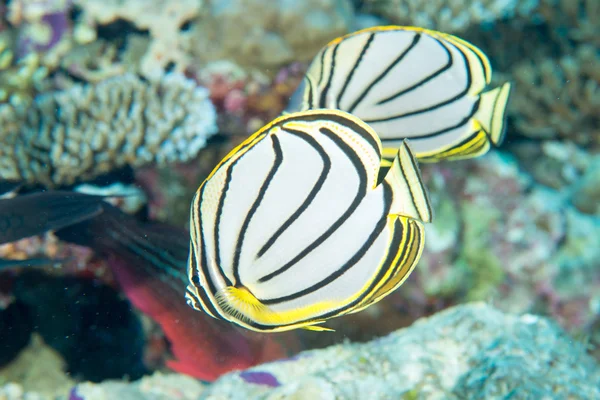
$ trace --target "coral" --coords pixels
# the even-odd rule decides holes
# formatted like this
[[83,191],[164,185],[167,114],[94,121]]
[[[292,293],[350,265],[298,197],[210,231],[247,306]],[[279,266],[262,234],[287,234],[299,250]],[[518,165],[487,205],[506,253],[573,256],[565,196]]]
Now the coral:
[[71,23],[69,16],[72,0],[38,0],[34,1],[24,0],[10,1],[8,8],[8,21],[18,29],[17,45],[19,57],[34,53],[40,56],[41,63],[50,69],[54,69],[59,63],[61,58],[70,50],[73,45]]
[[161,78],[146,82],[132,75],[113,78],[94,85],[78,85],[64,92],[49,93],[36,98],[34,104],[27,109],[7,106],[0,108],[0,137],[6,145],[0,149],[0,174],[5,179],[20,179],[52,186],[88,179],[128,164],[137,167],[153,162],[160,164],[188,161],[205,145],[207,137],[216,132],[214,107],[208,98],[207,90],[177,74],[170,74]]
[[518,159],[521,167],[530,174],[540,184],[559,190],[574,184],[578,181],[589,167],[592,160],[592,155],[570,141],[545,140],[541,142],[529,139],[509,144],[508,148]]
[[600,216],[600,155],[596,155],[591,162],[581,179],[579,179],[575,186],[570,199],[577,209],[585,213]]
[[515,93],[509,105],[509,111],[519,132],[530,137],[546,139],[551,138],[560,138],[570,140],[581,145],[588,145],[597,148],[600,144],[600,54],[596,48],[590,45],[581,45],[576,47],[573,55],[566,55],[559,58],[533,59],[522,62],[514,67]]
[[[570,398],[591,399],[600,396],[600,366],[586,354],[583,346],[569,337],[551,321],[529,314],[520,316],[505,314],[482,302],[456,307],[419,321],[410,327],[365,344],[343,344],[320,350],[304,352],[290,359],[265,364],[246,370],[227,374],[213,384],[190,389],[196,397],[220,399],[278,398],[395,399],[425,398],[429,399],[512,398]],[[109,398],[123,398],[127,388],[142,399],[157,398],[141,391],[142,381],[127,385],[109,382],[97,385],[81,384],[74,389],[78,399]],[[173,376],[166,377],[164,382],[156,381],[154,377],[146,378],[148,385],[174,387],[175,383],[167,386],[167,381],[180,382],[181,387],[188,387],[188,383]],[[187,398],[182,392],[177,398]]]
[[25,105],[30,102],[35,93],[43,89],[48,84],[44,80],[48,73],[48,69],[40,64],[39,58],[36,54],[32,54],[17,60],[15,54],[14,45],[8,34],[0,33],[0,105],[6,102],[16,105]]
[[[35,391],[51,398],[68,393],[69,388],[75,383],[66,372],[66,363],[58,353],[44,342],[38,334],[34,334],[31,338],[30,344],[10,363],[0,369],[0,386],[10,382],[11,391],[14,390],[18,393],[18,386],[23,385],[29,391]],[[4,399],[3,394],[8,386],[0,387],[0,399]]]
[[214,60],[230,59],[241,65],[261,68],[272,74],[282,65],[297,61],[309,61],[323,45],[336,37],[349,32],[353,19],[353,8],[350,0],[313,0],[299,1],[281,0],[277,1],[267,0],[235,0],[215,1],[207,1],[206,13],[198,17],[191,28],[193,32],[191,50],[194,57],[204,63]]
[[108,0],[99,2],[83,0],[75,0],[75,4],[82,9],[81,24],[95,30],[98,25],[104,25],[122,19],[130,22],[139,29],[149,31],[152,40],[146,53],[140,61],[141,72],[146,76],[152,76],[165,70],[167,66],[172,65],[175,72],[183,72],[191,63],[189,48],[190,33],[183,32],[184,24],[197,16],[201,10],[203,2],[198,0],[131,0],[127,1],[117,0]]
[[541,0],[540,5],[537,11],[542,17],[544,21],[553,27],[557,34],[567,32],[567,37],[574,41],[591,44],[597,47],[600,46],[600,27],[598,23],[600,19],[600,3],[596,0]]
[[199,399],[202,392],[204,391],[205,385],[192,378],[183,375],[154,373],[152,376],[145,377],[138,381],[130,384],[123,382],[115,381],[111,381],[98,385],[90,383],[82,383],[73,388],[69,400],[116,399],[136,399],[171,400],[175,399],[182,400],[192,400]]
[[[91,43],[78,46],[68,53],[61,61],[61,67],[73,76],[91,83],[97,83],[108,78],[123,74],[127,71],[126,67],[117,58],[117,46],[102,40],[98,40]],[[136,68],[132,68],[127,72],[135,72]]]
[[0,257],[9,259],[22,260],[39,256],[46,256],[49,258],[56,258],[59,252],[60,246],[56,238],[50,234],[45,234],[41,236],[36,236],[19,240],[15,242],[7,243],[0,245]]
[[486,23],[490,23],[500,19],[518,16],[531,16],[538,5],[538,0],[519,1],[515,0],[480,0],[476,1],[458,0],[430,0],[420,1],[398,0],[365,0],[364,11],[379,14],[394,24],[401,25],[411,25],[439,30],[451,33],[461,32],[472,26]]

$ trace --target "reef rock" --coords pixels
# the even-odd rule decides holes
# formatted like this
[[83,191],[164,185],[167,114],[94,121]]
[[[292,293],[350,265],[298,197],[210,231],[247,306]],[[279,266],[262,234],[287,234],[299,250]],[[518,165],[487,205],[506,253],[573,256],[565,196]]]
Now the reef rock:
[[[505,314],[484,303],[473,303],[452,308],[429,318],[420,320],[410,327],[365,344],[341,344],[326,349],[304,352],[293,358],[263,365],[226,375],[211,385],[194,387],[194,398],[207,399],[390,399],[476,399],[504,398],[519,399],[565,398],[588,399],[600,399],[600,367],[586,352],[584,346],[570,338],[555,324],[544,318],[528,314],[520,316]],[[122,386],[108,383],[97,385],[87,383],[74,387],[71,398],[83,399],[102,398],[119,398],[112,388],[118,388],[124,394]],[[150,378],[130,384],[135,390],[134,398],[163,399],[155,394],[168,392],[150,387],[152,383],[160,386],[173,387],[168,381],[182,379],[175,374],[156,379]],[[176,398],[191,398],[183,395]]]

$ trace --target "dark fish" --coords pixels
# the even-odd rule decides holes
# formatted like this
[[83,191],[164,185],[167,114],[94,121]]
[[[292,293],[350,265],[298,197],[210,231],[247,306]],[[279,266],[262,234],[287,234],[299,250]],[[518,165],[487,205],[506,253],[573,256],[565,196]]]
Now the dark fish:
[[22,185],[22,183],[18,181],[14,181],[0,180],[0,198],[3,198],[16,192],[17,192]]
[[21,267],[45,267],[50,266],[57,267],[63,264],[65,260],[61,259],[39,258],[33,258],[20,260],[12,259],[0,258],[0,271],[4,269],[14,268]]
[[59,229],[80,222],[98,215],[102,212],[103,197],[87,195],[75,192],[61,191],[46,191],[31,194],[21,195],[8,199],[0,199],[0,244],[11,242],[50,231]]

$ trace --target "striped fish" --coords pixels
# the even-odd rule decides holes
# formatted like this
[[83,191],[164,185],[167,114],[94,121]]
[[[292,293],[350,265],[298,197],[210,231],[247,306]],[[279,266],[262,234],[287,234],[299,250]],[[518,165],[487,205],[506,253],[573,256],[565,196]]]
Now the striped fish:
[[392,159],[405,138],[409,138],[418,161],[433,161],[464,159],[484,155],[492,145],[500,145],[504,137],[505,111],[510,89],[510,82],[484,92],[491,81],[491,68],[487,57],[478,48],[467,42],[449,34],[413,27],[386,26],[366,29],[335,39],[323,48],[314,59],[302,83],[293,96],[286,111],[290,112],[324,108],[340,109],[355,115],[371,126],[381,138],[384,148],[384,158]]
[[199,188],[191,205],[191,246],[188,269],[190,283],[186,295],[188,304],[216,318],[227,320],[251,330],[269,332],[296,329],[329,330],[319,325],[330,318],[358,311],[383,298],[406,280],[420,258],[424,241],[423,222],[431,221],[431,209],[416,163],[406,142],[399,144],[392,165],[381,174],[382,145],[375,131],[358,118],[339,110],[312,110],[279,117],[261,129],[232,151],[214,170]]

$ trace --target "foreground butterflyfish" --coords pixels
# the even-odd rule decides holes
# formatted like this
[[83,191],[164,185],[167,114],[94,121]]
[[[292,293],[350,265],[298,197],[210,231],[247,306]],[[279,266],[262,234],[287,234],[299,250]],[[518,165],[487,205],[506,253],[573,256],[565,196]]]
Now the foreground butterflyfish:
[[405,281],[421,256],[424,243],[424,223],[431,221],[432,213],[416,162],[406,141],[399,144],[390,168],[381,169],[382,145],[375,131],[357,117],[338,110],[313,110],[285,115],[276,119],[251,136],[221,161],[199,188],[191,205],[191,239],[188,272],[190,282],[186,295],[189,305],[216,318],[229,321],[251,330],[269,332],[297,329],[330,330],[320,325],[330,318],[359,311],[380,300]]
[[457,37],[444,33],[413,27],[385,26],[365,29],[333,40],[320,51],[312,62],[301,85],[294,94],[287,108],[288,112],[325,108],[339,109],[355,115],[371,126],[378,134],[383,144],[385,158],[392,159],[405,138],[410,139],[410,145],[419,161],[434,161],[472,158],[485,154],[492,145],[499,146],[504,137],[505,111],[510,89],[510,83],[488,90],[492,74],[490,63],[485,54],[475,46]]

